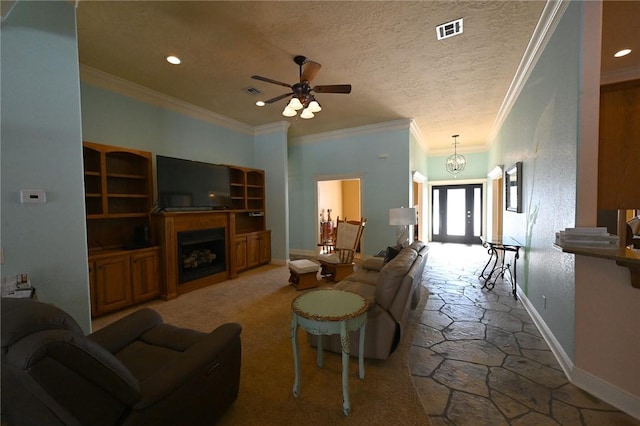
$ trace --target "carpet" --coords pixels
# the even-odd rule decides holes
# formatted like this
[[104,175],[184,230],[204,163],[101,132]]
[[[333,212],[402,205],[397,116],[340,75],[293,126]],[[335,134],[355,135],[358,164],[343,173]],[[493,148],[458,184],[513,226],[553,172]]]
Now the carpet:
[[[300,395],[297,399],[291,394],[294,376],[293,352],[289,334],[291,314],[290,307],[292,300],[301,293],[288,284],[288,267],[268,265],[243,273],[237,278],[188,293],[170,301],[154,301],[144,305],[157,310],[165,321],[179,326],[208,331],[225,322],[239,322],[242,326],[242,364],[239,397],[220,420],[219,425],[282,425],[286,424],[333,425],[337,422],[344,425],[383,424],[406,425],[430,425],[429,419],[414,388],[408,364],[408,357],[419,319],[425,303],[426,295],[416,310],[411,313],[405,335],[397,350],[385,361],[365,360],[365,380],[358,379],[357,357],[350,360],[349,387],[351,406],[351,416],[345,417],[342,412],[341,355],[325,351],[323,368],[316,367],[316,350],[308,344],[304,330],[298,329],[301,362]],[[95,320],[92,327],[96,330],[136,309],[137,307]]]

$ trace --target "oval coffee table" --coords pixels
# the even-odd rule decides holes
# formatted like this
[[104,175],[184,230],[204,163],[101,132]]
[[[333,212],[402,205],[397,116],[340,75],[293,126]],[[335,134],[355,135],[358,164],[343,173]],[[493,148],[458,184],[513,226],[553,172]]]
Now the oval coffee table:
[[364,379],[364,364],[363,360],[365,329],[366,325],[368,304],[364,298],[353,292],[329,289],[310,291],[295,298],[292,303],[292,314],[290,334],[293,346],[295,374],[293,389],[294,397],[299,397],[300,385],[299,381],[300,373],[300,368],[297,332],[298,326],[312,334],[319,336],[317,348],[317,365],[322,368],[323,361],[322,335],[340,334],[342,350],[342,377],[343,399],[343,412],[347,417],[350,413],[350,403],[348,389],[349,363],[349,331],[360,330],[359,341],[359,378]]

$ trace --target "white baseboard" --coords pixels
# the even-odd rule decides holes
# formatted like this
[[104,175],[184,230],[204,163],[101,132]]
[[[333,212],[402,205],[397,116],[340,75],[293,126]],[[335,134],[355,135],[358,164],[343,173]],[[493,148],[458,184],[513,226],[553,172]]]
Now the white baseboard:
[[312,250],[291,249],[290,250],[290,254],[293,255],[307,257],[317,257],[318,253],[316,251]]
[[524,293],[517,286],[517,293],[519,298],[553,353],[570,382],[581,389],[637,419],[640,419],[640,398],[626,391],[574,366],[573,362],[566,353],[557,340],[542,318]]
[[517,293],[518,297],[522,302],[525,309],[527,311],[557,360],[568,379],[571,380],[571,376],[573,369],[573,362],[564,350],[544,321],[525,294],[521,291],[520,287],[517,287]]
[[635,418],[640,420],[640,398],[587,372],[574,366],[571,382],[578,387],[586,391],[613,406]]

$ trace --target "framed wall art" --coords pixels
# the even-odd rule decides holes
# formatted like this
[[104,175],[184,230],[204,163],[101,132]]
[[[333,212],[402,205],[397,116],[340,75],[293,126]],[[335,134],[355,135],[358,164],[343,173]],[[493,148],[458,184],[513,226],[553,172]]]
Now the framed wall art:
[[506,210],[518,213],[522,213],[522,162],[517,162],[511,167],[505,170],[505,202]]

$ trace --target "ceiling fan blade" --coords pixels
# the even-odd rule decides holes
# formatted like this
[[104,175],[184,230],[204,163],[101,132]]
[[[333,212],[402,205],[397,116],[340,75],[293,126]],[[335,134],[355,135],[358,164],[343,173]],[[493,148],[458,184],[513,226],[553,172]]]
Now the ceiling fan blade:
[[292,93],[289,93],[278,96],[270,99],[266,101],[265,102],[264,100],[265,104],[270,104],[278,101],[289,96],[293,95],[293,91]]
[[303,81],[310,82],[314,79],[321,67],[321,64],[309,60],[304,63],[304,68],[300,77],[300,81],[303,82]]
[[251,78],[262,81],[282,86],[286,87],[291,88],[291,85],[286,83],[275,80],[257,75],[253,75]]
[[341,85],[325,85],[315,86],[311,89],[317,93],[340,93],[347,94],[351,93],[351,84],[343,84]]

